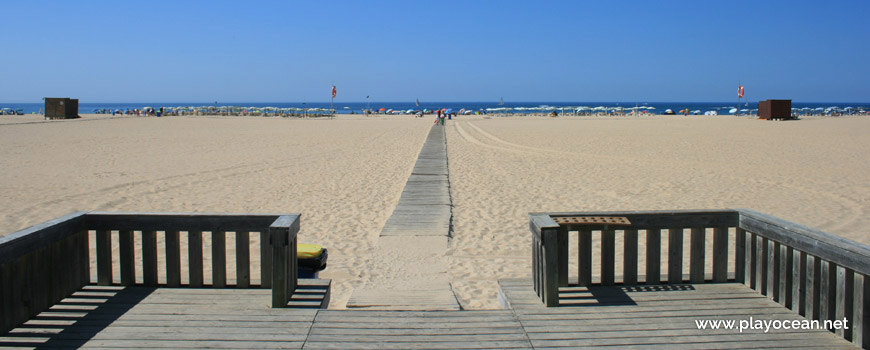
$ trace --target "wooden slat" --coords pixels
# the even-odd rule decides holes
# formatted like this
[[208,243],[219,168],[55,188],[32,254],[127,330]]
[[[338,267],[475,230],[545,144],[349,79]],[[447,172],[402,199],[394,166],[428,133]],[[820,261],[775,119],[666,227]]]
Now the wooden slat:
[[[820,320],[829,320],[833,310],[830,308],[831,304],[830,302],[834,296],[830,294],[831,288],[830,284],[831,280],[831,274],[830,262],[821,259],[820,295],[819,304]],[[836,274],[834,274],[835,279]]]
[[661,281],[661,229],[646,229],[646,279],[645,284],[659,284]]
[[[834,320],[847,320],[846,324],[854,326],[853,310],[854,294],[854,270],[839,267],[837,270],[837,282]],[[835,330],[837,335],[851,341],[852,335],[851,329],[840,328]]]
[[769,272],[769,245],[770,241],[765,237],[761,237],[759,259],[760,264],[759,265],[760,270],[758,274],[759,279],[759,283],[761,294],[765,295],[769,295],[769,290],[768,292],[769,284],[768,278]]
[[821,311],[821,305],[822,275],[822,259],[815,256],[810,256],[812,259],[812,274],[812,287],[807,286],[811,291],[808,296],[809,296],[808,302],[807,311],[811,316],[807,318],[818,320],[822,320]]
[[613,285],[615,281],[615,234],[614,230],[610,229],[601,231],[602,242],[601,245],[601,285],[608,286]]
[[144,286],[156,286],[158,282],[158,271],[157,248],[157,235],[156,231],[142,231],[142,245],[143,277]]
[[727,282],[728,262],[728,227],[714,227],[713,248],[713,282]]
[[624,239],[624,245],[623,284],[629,286],[637,284],[638,280],[638,234],[637,229],[627,229],[623,231]]
[[683,249],[683,228],[669,228],[668,261],[668,284],[678,284],[682,282]]
[[[588,286],[592,285],[592,231],[581,227],[578,236],[578,277],[579,285],[584,286]],[[544,261],[545,267],[546,265],[546,261]]]
[[853,339],[857,345],[861,346],[864,348],[870,348],[870,276],[866,275],[861,275],[861,283],[855,283],[855,308],[856,312],[855,317],[855,329],[853,333]]
[[202,231],[188,231],[188,256],[189,278],[189,287],[203,287],[203,272]]
[[828,307],[827,318],[831,320],[836,320],[837,292],[837,279],[838,273],[837,271],[838,267],[837,263],[829,262],[828,266],[827,295],[827,301]]
[[792,309],[793,299],[793,295],[792,291],[794,290],[793,276],[792,272],[794,268],[793,262],[794,258],[793,259],[794,250],[790,247],[783,245],[782,248],[784,252],[783,255],[784,262],[782,268],[781,276],[784,281],[780,287],[781,297],[784,301],[783,305],[787,308]]
[[539,277],[540,273],[541,265],[538,258],[539,250],[539,241],[538,236],[532,234],[532,274],[533,286],[536,293],[539,298],[541,296],[540,291]]
[[211,233],[212,239],[212,281],[214,288],[222,288],[226,287],[226,232],[222,231],[214,231]]
[[120,263],[121,285],[130,286],[135,284],[136,280],[135,264],[134,233],[130,230],[119,231],[119,249]]
[[272,270],[272,249],[268,229],[260,230],[260,259],[261,269],[260,267],[261,285],[262,288],[271,288],[272,284],[271,280]]
[[180,286],[181,279],[180,248],[180,242],[179,231],[165,231],[166,268],[167,286],[170,287],[176,287]]
[[760,237],[754,233],[750,233],[750,247],[749,251],[750,255],[750,286],[753,290],[760,291],[759,276],[760,267],[760,263],[759,259],[760,251],[759,243]]
[[781,272],[782,262],[781,258],[782,258],[781,250],[782,246],[779,242],[774,242],[771,252],[772,265],[771,268],[771,282],[772,291],[771,295],[774,301],[782,304],[782,301],[780,293],[782,290],[782,285],[781,283],[783,280]]
[[11,261],[6,263],[0,264],[0,281],[8,281],[4,283],[0,283],[0,334],[3,334],[12,329],[15,325],[13,300],[12,295],[13,276],[12,271],[12,265]]
[[568,270],[569,262],[569,244],[568,227],[565,225],[560,225],[558,232],[558,241],[557,245],[558,249],[559,271],[559,286],[568,286],[569,276]]
[[111,232],[106,230],[98,230],[96,233],[96,239],[97,271],[98,279],[97,283],[104,286],[112,284],[112,255]]
[[735,263],[735,281],[739,283],[745,283],[748,274],[746,269],[748,266],[746,256],[746,237],[747,239],[746,231],[738,227],[736,230]]
[[793,273],[794,288],[793,297],[792,310],[801,315],[806,317],[807,293],[807,256],[805,253],[798,250],[794,250],[794,263],[795,267]]
[[242,288],[248,288],[250,285],[250,243],[249,232],[242,231],[242,232],[235,232],[236,240],[236,246],[235,250],[236,254],[236,273],[237,287]]

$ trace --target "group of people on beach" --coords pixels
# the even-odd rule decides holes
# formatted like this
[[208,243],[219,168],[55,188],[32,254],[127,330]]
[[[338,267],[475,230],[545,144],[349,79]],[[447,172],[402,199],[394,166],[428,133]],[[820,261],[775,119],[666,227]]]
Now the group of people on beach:
[[448,119],[452,119],[452,114],[447,113],[444,111],[440,109],[438,109],[435,114],[436,116],[434,123],[435,124],[445,125],[445,120]]

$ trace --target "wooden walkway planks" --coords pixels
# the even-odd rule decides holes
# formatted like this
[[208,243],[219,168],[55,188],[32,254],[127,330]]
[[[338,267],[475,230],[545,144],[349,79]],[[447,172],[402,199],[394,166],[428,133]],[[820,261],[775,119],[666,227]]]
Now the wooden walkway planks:
[[452,213],[449,186],[445,128],[435,124],[431,129],[418,156],[417,160],[396,207],[381,232],[380,236],[449,236]]
[[363,289],[354,292],[347,304],[356,309],[395,310],[417,310],[421,311],[434,310],[446,310],[459,311],[460,308],[453,292],[449,289],[433,290],[387,290]]
[[740,349],[747,348],[804,348],[855,349],[854,345],[825,330],[772,330],[768,333],[756,330],[698,330],[694,321],[698,319],[743,320],[751,316],[755,319],[803,320],[798,315],[740,284],[713,284],[625,287],[563,287],[563,297],[576,302],[574,306],[547,308],[535,297],[530,281],[511,279],[499,281],[500,297],[514,308],[507,310],[464,311],[392,311],[297,309],[272,309],[270,291],[262,289],[218,289],[88,286],[0,338],[0,348],[213,348],[310,349],[538,349],[602,347],[669,349],[680,348]]
[[[208,289],[87,286],[0,338],[0,347],[53,348],[217,348],[300,349],[304,344],[318,309],[271,309],[271,291],[266,289]],[[317,283],[303,283],[316,292],[329,282],[314,279]]]
[[712,348],[716,349],[757,348],[856,348],[852,344],[825,330],[770,330],[768,334],[758,330],[699,330],[694,320],[745,320],[749,318],[767,320],[804,320],[800,316],[741,284],[712,284],[623,287],[564,287],[560,289],[560,298],[565,306],[546,309],[533,290],[531,281],[511,279],[499,281],[501,303],[512,308],[535,348],[563,348],[608,346],[654,348]]
[[306,349],[456,349],[460,348],[473,349],[530,349],[531,345],[525,335],[520,324],[510,311],[439,311],[417,312],[337,310],[326,310],[319,312],[304,347]]
[[368,268],[379,271],[378,280],[368,286],[356,287],[346,304],[346,308],[374,310],[459,310],[460,306],[454,295],[448,279],[446,254],[452,218],[452,202],[450,198],[445,128],[435,124],[431,129],[395,208],[382,230]]

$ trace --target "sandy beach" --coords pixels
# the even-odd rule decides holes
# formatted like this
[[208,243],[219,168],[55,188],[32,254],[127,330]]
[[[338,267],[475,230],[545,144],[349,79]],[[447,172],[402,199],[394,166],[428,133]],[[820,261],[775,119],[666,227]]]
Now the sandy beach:
[[[750,208],[870,245],[870,164],[864,155],[870,146],[870,117],[808,118],[799,121],[771,122],[730,116],[580,117],[508,117],[462,116],[446,123],[454,229],[447,251],[450,282],[463,309],[498,309],[496,279],[530,276],[530,234],[527,227],[528,212],[563,211]],[[334,119],[304,119],[240,117],[115,117],[83,115],[83,119],[45,122],[40,116],[0,116],[0,166],[5,171],[0,186],[0,233],[5,234],[78,210],[173,212],[303,213],[299,241],[321,244],[329,249],[329,266],[320,276],[334,280],[331,307],[342,308],[355,287],[372,285],[379,272],[368,268],[376,238],[395,207],[433,120],[408,116],[340,116]]]

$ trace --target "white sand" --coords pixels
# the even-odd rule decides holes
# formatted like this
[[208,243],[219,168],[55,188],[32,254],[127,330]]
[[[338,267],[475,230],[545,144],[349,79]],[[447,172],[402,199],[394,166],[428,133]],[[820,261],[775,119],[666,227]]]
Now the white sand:
[[[496,279],[530,276],[530,234],[527,227],[528,211],[551,211],[751,208],[870,245],[870,165],[865,155],[870,146],[870,117],[817,118],[784,122],[769,122],[725,116],[664,116],[640,118],[540,117],[483,118],[465,117],[448,122],[448,148],[455,231],[448,249],[450,281],[464,308],[496,308]],[[320,276],[333,279],[333,307],[342,307],[354,286],[370,286],[380,272],[370,269],[375,239],[394,208],[431,124],[431,118],[342,116],[332,120],[236,117],[109,118],[87,114],[82,120],[43,122],[36,116],[0,116],[0,168],[4,171],[0,189],[0,233],[9,233],[76,210],[198,212],[303,213],[300,241],[324,244],[330,251],[329,268]]]

